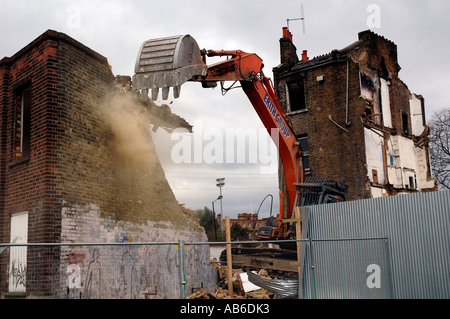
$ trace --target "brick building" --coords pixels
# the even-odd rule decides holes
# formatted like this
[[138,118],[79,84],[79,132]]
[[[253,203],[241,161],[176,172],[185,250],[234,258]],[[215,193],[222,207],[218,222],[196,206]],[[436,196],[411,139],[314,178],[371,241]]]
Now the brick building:
[[[257,234],[259,227],[264,226],[266,225],[267,219],[268,218],[258,219],[258,215],[255,213],[238,213],[238,218],[230,218],[230,226],[233,226],[235,224],[239,224],[243,229],[247,229],[248,231],[249,237],[251,238],[255,235],[254,232]],[[218,224],[221,225],[225,222],[221,219],[221,214],[218,214]],[[254,225],[254,229],[253,231],[253,227]]]
[[233,224],[239,224],[242,228],[246,229],[250,230],[249,231],[253,229],[253,225],[255,225],[255,230],[257,231],[259,227],[264,226],[266,221],[266,219],[257,219],[257,216],[258,217],[256,213],[239,213],[237,219],[230,219],[230,223],[232,227]]
[[[131,94],[117,95],[112,71],[106,58],[66,35],[49,29],[13,56],[0,59],[0,243],[77,243],[120,242],[126,237],[127,241],[173,241],[179,239],[207,240],[203,229],[184,217],[160,166],[148,129],[152,116]],[[79,271],[86,273],[90,256],[113,268],[118,262],[87,247],[74,255],[69,248],[55,248],[43,258],[43,247],[25,247],[25,253],[15,265],[11,256],[13,249],[0,251],[0,292],[3,297],[12,292],[30,296],[66,296],[65,272],[60,270],[77,260],[84,260]],[[177,250],[157,245],[156,251],[145,257],[137,255],[132,261],[143,270],[138,274],[143,277],[145,272],[160,272],[149,284],[147,277],[136,278],[135,294],[129,298],[142,298],[146,286],[159,286],[159,298],[178,297],[179,279],[172,275],[176,266]],[[209,252],[206,248],[195,249],[187,264],[190,269],[190,285],[197,287],[203,284],[207,286],[216,279],[209,267]],[[105,289],[87,292],[85,284],[79,293],[85,297],[117,298],[124,295],[124,291]],[[12,287],[11,280],[18,264],[23,271],[23,280]],[[164,126],[167,115],[157,123]],[[155,114],[164,112],[164,108],[158,108]],[[108,277],[102,282],[110,286]],[[167,258],[158,258],[159,252]]]
[[299,58],[292,42],[292,35],[287,28],[283,28],[283,36],[280,40],[281,64],[273,69],[275,86],[277,93],[303,149],[305,166],[308,174],[312,176],[323,176],[347,184],[349,188],[348,200],[394,195],[399,193],[437,190],[436,181],[431,175],[428,146],[429,129],[425,120],[424,98],[409,91],[408,87],[399,77],[400,66],[397,59],[397,47],[395,43],[370,31],[359,32],[357,41],[342,49],[310,59],[305,49]]

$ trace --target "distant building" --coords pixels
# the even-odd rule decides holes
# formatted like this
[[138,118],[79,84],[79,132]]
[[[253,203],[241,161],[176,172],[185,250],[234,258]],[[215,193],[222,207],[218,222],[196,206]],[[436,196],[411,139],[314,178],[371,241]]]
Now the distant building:
[[385,196],[405,193],[437,190],[436,180],[432,177],[429,156],[429,128],[426,124],[424,98],[409,91],[408,87],[398,76],[400,69],[397,58],[397,48],[396,44],[370,31],[359,32],[357,41],[342,49],[309,59],[306,50],[298,58],[291,34],[285,27],[280,41],[281,53],[281,64],[273,69],[275,88],[283,108],[301,145],[304,155],[304,165],[307,175],[318,177],[322,176],[349,185],[348,200]]
[[[231,219],[230,217],[230,226],[233,226],[235,224],[239,224],[243,229],[247,229],[250,238],[253,234],[257,234],[259,227],[267,225],[266,224],[267,218],[259,219],[256,218],[258,217],[256,213],[239,213],[237,219]],[[221,219],[221,215],[220,213],[217,217],[219,226],[224,221]]]

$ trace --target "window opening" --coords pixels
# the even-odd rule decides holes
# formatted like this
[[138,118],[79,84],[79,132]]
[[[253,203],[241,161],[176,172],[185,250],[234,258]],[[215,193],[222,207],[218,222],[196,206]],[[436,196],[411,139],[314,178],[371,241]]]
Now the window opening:
[[308,141],[308,135],[298,136],[298,140],[303,153],[303,164],[305,172],[309,172],[310,170],[309,150]]
[[362,95],[368,99],[373,101],[374,97],[375,89],[374,85],[373,80],[363,73],[360,73],[360,87],[361,95]]
[[372,169],[372,173],[373,183],[375,184],[379,184],[378,177],[378,173],[376,169]]
[[375,82],[373,78],[365,74],[360,72],[360,91],[361,95],[367,99],[372,102],[372,114],[370,114],[374,123],[381,126],[382,120],[382,115],[381,92],[379,80]]
[[402,125],[403,133],[410,135],[409,134],[409,127],[408,114],[404,112],[402,112]]
[[303,79],[300,79],[299,81],[287,83],[288,93],[288,113],[291,112],[301,111],[306,109],[305,93],[304,88],[304,83]]
[[32,88],[28,87],[17,92],[14,97],[14,121],[13,144],[13,159],[16,160],[25,159],[29,157],[30,153],[30,129],[31,117],[30,113],[31,107],[31,89]]

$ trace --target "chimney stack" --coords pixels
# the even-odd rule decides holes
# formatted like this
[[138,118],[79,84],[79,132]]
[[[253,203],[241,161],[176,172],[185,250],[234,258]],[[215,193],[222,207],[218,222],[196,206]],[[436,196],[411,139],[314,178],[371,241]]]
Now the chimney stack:
[[307,50],[303,50],[302,54],[301,61],[308,61],[309,59],[307,55]]
[[287,27],[283,27],[283,38],[287,38],[292,41],[292,34],[288,29]]
[[280,40],[280,54],[281,62],[285,67],[290,68],[292,67],[299,62],[299,58],[296,53],[296,48],[292,41],[292,34],[288,29],[287,27],[283,27],[283,35],[281,39]]

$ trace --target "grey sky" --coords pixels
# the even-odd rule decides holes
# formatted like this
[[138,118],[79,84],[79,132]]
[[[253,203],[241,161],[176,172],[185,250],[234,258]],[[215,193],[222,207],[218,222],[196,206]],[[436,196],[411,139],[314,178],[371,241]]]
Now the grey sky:
[[[427,118],[442,107],[448,107],[450,63],[447,56],[450,49],[449,32],[450,1],[444,0],[383,0],[379,1],[345,0],[282,0],[273,1],[249,0],[210,1],[190,0],[138,0],[130,1],[74,0],[70,1],[52,0],[0,0],[2,7],[0,14],[0,57],[11,56],[48,29],[53,29],[67,34],[108,58],[110,64],[115,75],[133,75],[135,60],[140,46],[146,39],[191,33],[202,49],[240,49],[247,52],[255,52],[264,60],[266,76],[272,77],[272,68],[279,64],[279,40],[287,18],[300,18],[300,3],[304,6],[306,31],[303,35],[301,21],[290,21],[290,27],[298,52],[308,49],[309,58],[327,53],[334,49],[340,49],[357,40],[358,32],[369,29],[397,43],[399,64],[402,68],[399,75],[412,92],[423,95],[425,99]],[[218,197],[219,191],[215,184],[215,178],[225,177],[223,208],[226,215],[234,216],[239,212],[255,211],[264,197],[270,192],[274,197],[274,213],[278,208],[278,190],[276,170],[269,174],[260,174],[260,165],[244,164],[203,164],[177,165],[170,162],[170,152],[174,144],[169,134],[159,131],[154,137],[169,181],[179,201],[194,209],[211,206],[211,202]],[[248,99],[240,89],[232,90],[223,97],[219,89],[203,89],[197,83],[187,83],[182,87],[180,99],[169,101],[173,112],[183,117],[192,124],[200,120],[205,131],[209,128],[252,128],[256,130],[263,128]],[[372,28],[367,22],[373,12],[366,11],[372,3],[380,8],[379,24]],[[267,217],[268,208],[261,214]]]

